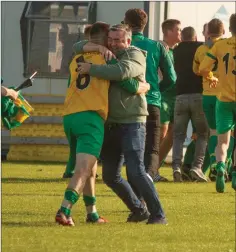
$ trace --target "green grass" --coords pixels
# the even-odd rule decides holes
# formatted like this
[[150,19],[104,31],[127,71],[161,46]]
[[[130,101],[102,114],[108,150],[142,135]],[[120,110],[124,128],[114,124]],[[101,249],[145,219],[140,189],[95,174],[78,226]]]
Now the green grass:
[[[103,225],[85,224],[85,211],[82,198],[73,210],[73,216],[77,224],[74,228],[58,226],[54,222],[55,214],[60,205],[67,183],[61,177],[64,171],[64,165],[56,164],[2,163],[2,252],[59,252],[63,251],[68,252],[82,251],[95,252],[171,252],[235,252],[235,193],[228,182],[225,194],[216,194],[214,183],[188,183],[176,184],[171,182],[156,184],[169,224],[168,226],[156,225],[147,225],[145,223],[133,224],[124,223],[129,213],[124,205],[111,190],[98,179],[96,187],[97,195],[97,207],[100,214],[108,219],[110,223]],[[171,168],[164,168],[161,173],[171,179]],[[99,172],[101,178],[101,168]]]

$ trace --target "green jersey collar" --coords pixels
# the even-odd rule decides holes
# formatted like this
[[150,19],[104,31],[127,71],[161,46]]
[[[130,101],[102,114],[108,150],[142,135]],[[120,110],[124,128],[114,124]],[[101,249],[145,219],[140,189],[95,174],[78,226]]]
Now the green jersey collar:
[[142,36],[143,37],[144,36],[142,32],[132,32],[132,36]]

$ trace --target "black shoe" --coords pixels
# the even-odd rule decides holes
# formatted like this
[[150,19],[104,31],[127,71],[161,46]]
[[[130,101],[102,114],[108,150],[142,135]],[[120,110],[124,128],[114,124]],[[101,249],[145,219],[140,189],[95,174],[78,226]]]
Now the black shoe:
[[228,181],[231,182],[232,180],[232,172],[228,174]]
[[230,182],[231,181],[229,177],[229,175],[227,171],[225,171],[224,176],[225,180],[225,184],[226,182]]
[[182,179],[184,181],[192,181],[190,174],[191,165],[183,165],[181,169]]
[[168,179],[164,177],[159,174],[158,174],[154,177],[153,181],[156,182],[168,182]]
[[182,182],[182,178],[181,171],[179,168],[177,168],[173,170],[173,181],[176,182]]
[[74,174],[72,173],[69,174],[65,173],[64,173],[62,178],[72,178]]
[[137,213],[132,212],[129,216],[128,215],[127,222],[140,222],[148,219],[149,218],[149,214],[147,210],[144,212],[135,212]]
[[194,181],[196,180],[198,182],[208,182],[208,181],[205,175],[202,171],[201,168],[199,168],[193,167],[195,168],[191,168],[190,173],[192,180]]
[[147,220],[149,221],[145,224],[157,224],[168,225],[166,218],[158,217],[153,217],[155,218],[151,217]]
[[212,168],[211,167],[209,174],[209,178],[212,182],[216,181],[217,173],[216,169],[214,168],[216,167]]

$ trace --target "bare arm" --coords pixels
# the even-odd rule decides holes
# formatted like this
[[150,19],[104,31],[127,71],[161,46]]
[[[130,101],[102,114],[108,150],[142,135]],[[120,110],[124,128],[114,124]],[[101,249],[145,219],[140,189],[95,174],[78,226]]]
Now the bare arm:
[[7,96],[11,98],[12,100],[16,100],[18,96],[18,92],[12,89],[7,88],[3,86],[1,86],[1,96]]
[[113,57],[114,59],[116,58],[114,54],[108,49],[104,46],[96,44],[86,40],[78,42],[77,43],[73,45],[73,49],[75,53],[91,52],[100,52],[102,54],[106,61],[111,60]]

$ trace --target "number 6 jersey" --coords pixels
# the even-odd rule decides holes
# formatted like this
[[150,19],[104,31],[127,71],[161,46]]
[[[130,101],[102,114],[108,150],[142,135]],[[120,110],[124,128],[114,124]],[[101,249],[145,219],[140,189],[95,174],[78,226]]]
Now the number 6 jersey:
[[217,97],[220,101],[227,102],[236,102],[236,36],[232,36],[231,38],[226,39],[216,42],[213,47],[209,50],[200,66],[199,72],[206,70],[211,70],[214,63],[218,61],[218,67],[219,91]]
[[87,111],[96,111],[100,116],[106,120],[108,112],[108,93],[110,82],[107,80],[101,79],[87,75],[82,75],[78,74],[78,63],[83,62],[95,64],[100,65],[106,64],[105,60],[101,54],[94,52],[89,53],[85,53],[76,55],[72,60],[70,67],[70,74],[69,83],[65,99],[64,106],[64,115],[67,115],[80,112]]

